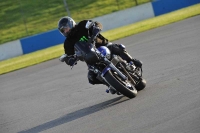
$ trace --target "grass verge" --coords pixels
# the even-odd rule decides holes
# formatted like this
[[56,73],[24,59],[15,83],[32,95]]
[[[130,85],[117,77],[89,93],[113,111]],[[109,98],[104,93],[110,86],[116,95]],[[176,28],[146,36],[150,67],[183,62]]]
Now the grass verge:
[[[62,0],[1,0],[0,5],[1,12],[0,13],[0,41],[0,45],[6,42],[33,35],[51,30],[57,28],[57,23],[59,19],[63,16],[69,15],[66,11],[66,8]],[[107,14],[121,10],[135,6],[137,1],[138,4],[142,4],[151,1],[149,0],[94,0],[66,0],[68,8],[70,12],[70,15],[76,22],[85,19],[93,18]]]
[[[191,17],[198,15],[200,15],[200,4],[196,4],[196,5],[181,9],[170,13],[153,18],[136,23],[125,26],[102,33],[105,37],[106,37],[111,41],[112,41],[125,37],[142,32],[148,30],[158,27],[166,25],[172,23]],[[42,50],[38,51],[28,54],[13,58],[6,60],[0,62],[0,74],[4,74],[5,73],[23,68],[40,63],[48,60],[53,59],[58,57],[64,53],[63,46],[62,44],[55,46]]]

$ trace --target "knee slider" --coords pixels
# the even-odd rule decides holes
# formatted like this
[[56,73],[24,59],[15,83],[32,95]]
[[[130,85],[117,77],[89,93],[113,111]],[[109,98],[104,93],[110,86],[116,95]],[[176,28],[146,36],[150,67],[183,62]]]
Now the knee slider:
[[125,46],[123,44],[119,44],[119,48],[123,50],[125,50]]

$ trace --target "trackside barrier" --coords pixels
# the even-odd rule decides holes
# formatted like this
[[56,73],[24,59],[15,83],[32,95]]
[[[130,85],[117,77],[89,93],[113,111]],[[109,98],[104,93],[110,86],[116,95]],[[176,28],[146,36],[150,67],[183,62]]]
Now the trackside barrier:
[[200,0],[154,0],[156,1],[152,2],[152,4],[154,11],[155,16],[157,16],[171,12],[182,8],[190,6],[196,4],[200,3]]
[[46,48],[59,44],[63,43],[65,39],[65,37],[60,34],[58,30],[53,30],[40,34],[25,38],[24,38],[20,40],[22,49],[23,50],[23,54],[31,53],[32,52]]

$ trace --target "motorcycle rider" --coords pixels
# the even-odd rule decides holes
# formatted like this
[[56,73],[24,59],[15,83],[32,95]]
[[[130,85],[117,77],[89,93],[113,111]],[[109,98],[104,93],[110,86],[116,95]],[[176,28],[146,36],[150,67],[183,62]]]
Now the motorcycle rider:
[[[74,55],[74,46],[76,42],[81,41],[87,41],[91,38],[95,38],[95,45],[98,49],[99,46],[106,46],[111,52],[113,54],[119,55],[120,57],[128,62],[132,62],[131,61],[137,66],[140,67],[142,66],[142,62],[138,60],[131,57],[127,52],[124,45],[122,44],[114,44],[108,41],[105,37],[100,34],[100,32],[102,29],[103,28],[101,23],[93,21],[94,20],[84,20],[80,21],[77,25],[75,22],[71,17],[65,16],[66,17],[62,17],[58,22],[58,29],[62,35],[66,37],[65,41],[64,42],[64,48],[65,54],[60,57],[60,60],[68,65],[72,66],[76,62],[76,58],[73,56],[70,55]],[[102,82],[97,79],[96,78],[97,75],[92,71],[89,71],[88,73],[88,77],[89,83],[93,84],[103,84]],[[111,91],[112,94],[115,92]],[[112,90],[111,88],[108,89]]]

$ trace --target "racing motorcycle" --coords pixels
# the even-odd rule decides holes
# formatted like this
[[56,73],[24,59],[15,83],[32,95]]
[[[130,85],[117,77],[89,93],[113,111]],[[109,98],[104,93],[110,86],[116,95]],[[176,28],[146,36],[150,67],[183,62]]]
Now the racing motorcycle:
[[[97,76],[96,78],[102,82],[112,87],[118,93],[116,94],[121,94],[129,98],[133,98],[137,96],[137,91],[139,91],[145,88],[146,84],[145,80],[142,76],[142,68],[137,67],[132,63],[128,63],[124,60],[118,55],[111,54],[110,50],[106,47],[105,46],[101,46],[97,48],[95,46],[93,41],[93,43],[83,41],[79,41],[74,45],[75,53],[73,56],[77,59],[75,63],[70,67],[74,68],[73,67],[76,63],[77,65],[77,61],[83,61],[87,63],[89,70],[93,71]],[[106,91],[109,92],[109,90]]]

